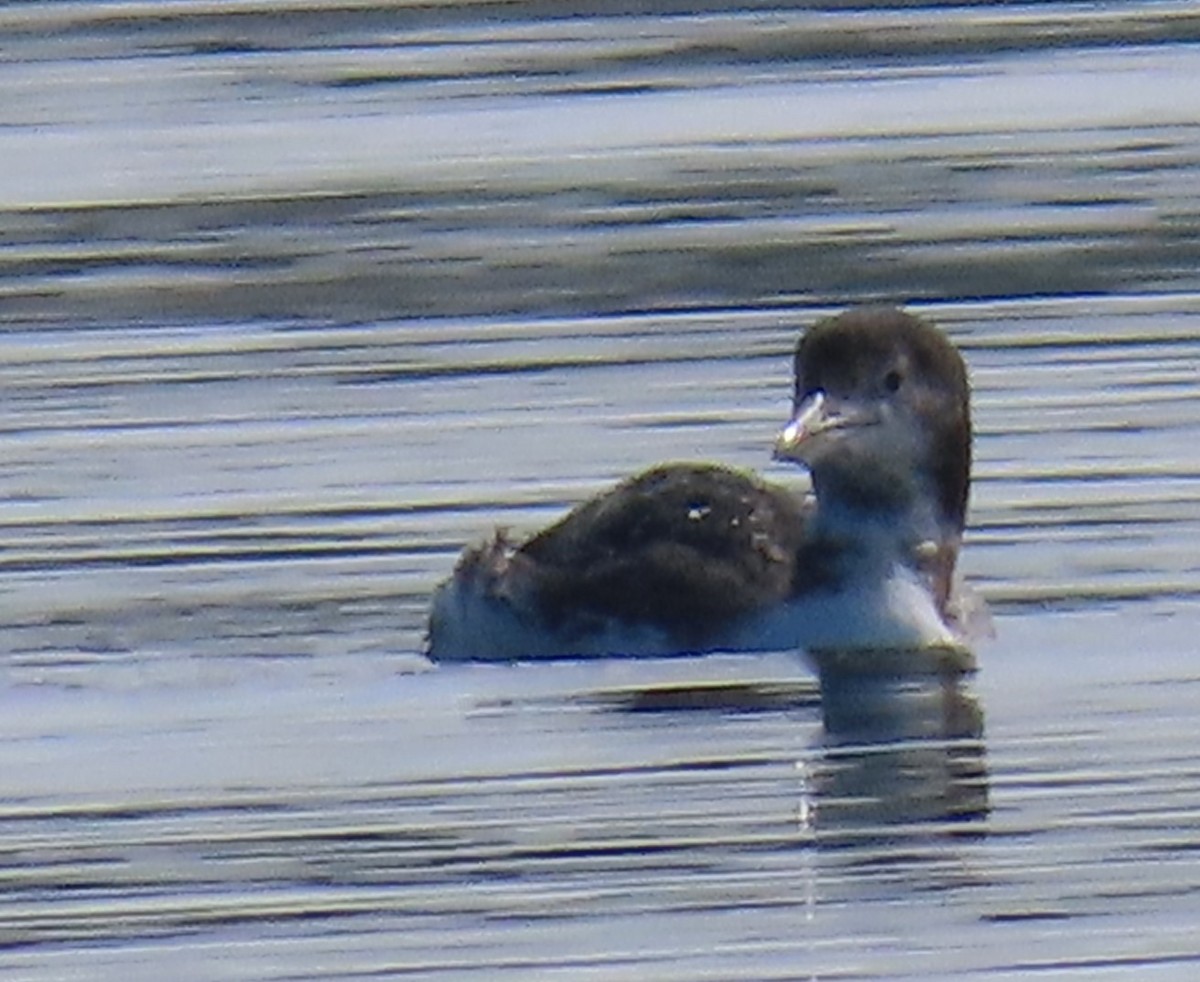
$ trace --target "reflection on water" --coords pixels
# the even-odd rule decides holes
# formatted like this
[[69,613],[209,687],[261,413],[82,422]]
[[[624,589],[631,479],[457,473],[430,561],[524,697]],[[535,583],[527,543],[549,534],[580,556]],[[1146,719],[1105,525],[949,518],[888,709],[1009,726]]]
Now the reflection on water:
[[966,679],[958,673],[907,675],[838,674],[834,669],[821,672],[822,707],[826,733],[823,756],[812,777],[818,801],[818,828],[871,836],[896,823],[980,822],[988,815],[988,791],[983,711],[977,697],[966,688]]
[[580,696],[581,705],[595,704],[630,712],[714,714],[714,726],[731,714],[785,712],[808,720],[818,713],[823,727],[797,760],[804,781],[797,804],[802,826],[815,834],[824,846],[843,841],[868,842],[895,834],[898,826],[924,824],[928,830],[959,835],[972,831],[983,834],[989,809],[983,708],[977,695],[969,689],[970,676],[943,662],[932,664],[928,652],[891,652],[891,668],[868,669],[857,654],[853,671],[845,668],[846,659],[836,656],[819,663],[819,681],[715,681],[699,684],[691,681],[595,691]]

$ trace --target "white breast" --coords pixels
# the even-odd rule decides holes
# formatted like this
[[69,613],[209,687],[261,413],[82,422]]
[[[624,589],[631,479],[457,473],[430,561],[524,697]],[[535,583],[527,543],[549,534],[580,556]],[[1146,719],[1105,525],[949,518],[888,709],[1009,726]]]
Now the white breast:
[[955,634],[943,619],[925,583],[907,567],[897,564],[887,576],[852,580],[836,591],[815,591],[768,609],[739,624],[728,647],[751,650],[775,650],[828,648],[851,649],[915,649],[956,643]]
[[[700,651],[769,651],[826,648],[851,649],[914,649],[956,643],[955,635],[943,620],[923,581],[899,563],[890,575],[852,581],[836,591],[818,591],[769,608],[741,620],[696,647]],[[668,655],[682,653],[679,643],[655,628],[609,621],[587,632],[558,633],[549,629],[527,611],[520,612],[503,600],[486,593],[475,579],[454,577],[439,587],[434,596],[431,620],[437,645],[430,655],[439,660],[515,660],[560,657]]]

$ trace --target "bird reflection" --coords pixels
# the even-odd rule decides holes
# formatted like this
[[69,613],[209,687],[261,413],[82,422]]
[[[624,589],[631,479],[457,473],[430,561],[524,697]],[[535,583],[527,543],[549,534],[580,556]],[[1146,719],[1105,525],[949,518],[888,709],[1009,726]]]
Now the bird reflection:
[[989,809],[983,709],[967,684],[976,664],[968,651],[958,648],[945,651],[819,652],[810,656],[820,680],[675,683],[608,690],[590,694],[592,700],[630,712],[679,712],[683,711],[821,713],[824,725],[817,743],[796,763],[804,781],[799,801],[799,821],[806,834],[815,834],[824,843],[886,837],[901,826],[942,823],[936,830],[956,834],[980,834]]
[[900,824],[946,822],[948,831],[979,832],[988,811],[988,785],[985,755],[983,710],[976,696],[966,689],[966,675],[958,671],[867,673],[846,670],[836,659],[818,659],[824,732],[818,753],[807,764],[808,789],[811,797],[810,821],[818,833],[872,833]]

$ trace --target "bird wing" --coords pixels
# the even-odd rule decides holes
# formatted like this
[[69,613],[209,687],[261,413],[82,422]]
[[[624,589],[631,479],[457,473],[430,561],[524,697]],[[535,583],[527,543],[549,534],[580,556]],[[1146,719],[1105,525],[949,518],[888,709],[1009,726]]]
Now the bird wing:
[[736,470],[713,465],[669,464],[644,472],[576,508],[564,518],[524,543],[511,559],[525,587],[521,593],[535,600],[542,619],[552,628],[569,633],[590,631],[612,620],[658,628],[684,646],[697,646],[743,615],[788,598],[795,585],[797,556],[802,550],[810,504],[800,495]]

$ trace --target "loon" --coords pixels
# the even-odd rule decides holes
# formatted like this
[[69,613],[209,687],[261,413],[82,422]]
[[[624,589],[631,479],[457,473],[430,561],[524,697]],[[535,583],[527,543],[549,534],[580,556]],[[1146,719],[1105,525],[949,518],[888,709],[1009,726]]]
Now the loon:
[[432,599],[426,650],[432,660],[518,661],[568,657],[668,655],[719,651],[915,649],[962,646],[974,616],[955,575],[969,496],[972,447],[969,380],[962,357],[946,336],[929,322],[897,307],[857,307],[814,324],[796,345],[793,414],[775,444],[775,458],[806,467],[812,484],[802,490],[771,484],[738,469],[707,463],[666,463],[652,468],[581,504],[553,524],[519,544],[502,531],[463,552],[450,578],[438,586]]

